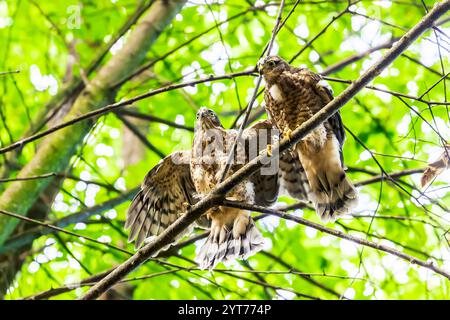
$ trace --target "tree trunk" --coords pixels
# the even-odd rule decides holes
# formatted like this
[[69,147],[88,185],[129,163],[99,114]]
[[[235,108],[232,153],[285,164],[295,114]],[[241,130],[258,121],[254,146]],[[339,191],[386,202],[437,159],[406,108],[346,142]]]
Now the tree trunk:
[[[15,277],[16,273],[20,270],[32,247],[33,242],[30,241],[17,248],[13,249],[6,253],[0,255],[0,300],[11,285]],[[58,178],[51,182],[51,183],[45,190],[30,209],[28,215],[31,218],[44,221],[58,192],[63,181],[62,178]],[[14,231],[12,235],[20,234],[36,226],[28,223],[20,223]]]

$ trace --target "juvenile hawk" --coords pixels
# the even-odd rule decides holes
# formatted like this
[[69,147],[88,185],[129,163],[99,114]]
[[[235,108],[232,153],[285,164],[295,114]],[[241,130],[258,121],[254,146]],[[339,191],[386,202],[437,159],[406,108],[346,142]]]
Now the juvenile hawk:
[[[342,149],[345,137],[345,133],[340,115],[337,111],[332,117],[311,132],[293,147],[304,168],[311,190],[309,197],[315,205],[316,211],[323,221],[335,220],[338,216],[346,213],[357,204],[357,191],[345,173],[344,168]],[[312,116],[333,99],[331,91],[323,82],[320,76],[305,68],[294,68],[278,56],[271,56],[264,59],[259,67],[266,82],[264,97],[266,104],[266,109],[271,119],[285,137],[289,139],[291,132]]]
[[[147,174],[139,192],[134,199],[127,213],[125,228],[130,228],[129,241],[135,240],[138,248],[147,237],[159,235],[180,216],[187,211],[188,207],[207,195],[219,182],[232,145],[237,136],[237,131],[224,129],[218,117],[212,110],[203,107],[197,112],[194,139],[191,151],[176,152],[165,158]],[[236,258],[244,258],[260,250],[263,244],[263,239],[248,211],[222,206],[218,206],[207,211],[197,223],[203,226],[210,226],[210,235],[198,254],[200,267],[212,269],[218,262]],[[267,206],[272,205],[277,199],[279,188],[279,175],[287,191],[300,197],[305,190],[299,185],[293,185],[283,179],[287,174],[284,170],[302,170],[301,166],[287,156],[282,156],[280,169],[265,175],[262,169],[256,172],[247,180],[241,183],[228,193],[227,199]],[[231,175],[257,155],[278,137],[270,121],[264,120],[243,131],[242,140],[238,145],[237,156],[227,175]],[[300,172],[297,181],[301,180]],[[260,138],[266,134],[265,140]]]

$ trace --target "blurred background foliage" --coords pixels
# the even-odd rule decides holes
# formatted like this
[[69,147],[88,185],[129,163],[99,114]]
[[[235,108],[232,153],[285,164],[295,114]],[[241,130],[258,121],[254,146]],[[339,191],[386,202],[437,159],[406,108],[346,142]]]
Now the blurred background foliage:
[[[126,116],[128,120],[157,151],[147,148],[114,113],[101,116],[71,161],[71,166],[54,200],[46,204],[52,209],[43,220],[52,222],[97,206],[96,213],[63,226],[68,230],[103,242],[109,246],[61,233],[44,234],[25,241],[29,245],[26,250],[19,250],[22,245],[0,247],[0,256],[14,250],[21,258],[14,271],[2,274],[9,286],[5,299],[18,299],[82,280],[119,264],[130,255],[116,248],[134,252],[123,227],[128,201],[120,201],[115,207],[104,204],[138,186],[147,172],[164,156],[175,150],[189,149],[193,132],[174,125],[192,127],[197,109],[204,105],[217,111],[226,127],[232,126],[239,112],[250,99],[257,78],[247,76],[206,83],[160,94],[123,109],[164,119],[167,123]],[[265,251],[242,261],[219,265],[214,272],[182,269],[192,267],[192,260],[202,240],[190,244],[161,259],[171,265],[150,260],[128,276],[132,281],[117,286],[103,298],[152,299],[302,299],[301,293],[324,299],[446,299],[450,297],[449,280],[391,255],[347,241],[289,221],[269,216],[257,222],[267,240]],[[38,129],[34,120],[50,101],[75,79],[86,77],[85,70],[137,9],[137,0],[51,1],[0,0],[0,72],[17,70],[21,72],[0,76],[0,142],[3,147]],[[448,105],[448,79],[450,43],[450,22],[447,14],[437,29],[428,31],[371,84],[385,92],[365,88],[341,110],[344,122],[352,134],[347,134],[344,154],[351,177],[356,183],[380,174],[382,168],[388,173],[423,168],[441,153],[442,140],[450,137]],[[146,56],[145,63],[158,59],[154,65],[125,83],[117,94],[116,101],[127,99],[168,84],[241,71],[254,67],[271,35],[280,2],[230,0],[226,1],[193,0],[188,2],[159,37]],[[349,0],[305,0],[300,2],[276,39],[274,51],[288,60],[300,53],[293,63],[327,75],[336,96],[348,85],[334,80],[354,80],[377,60],[395,39],[417,23],[433,4],[433,0],[363,0],[349,6]],[[389,246],[425,261],[433,262],[450,272],[449,234],[450,175],[447,171],[425,190],[419,188],[420,172],[399,178],[398,185],[385,181],[359,186],[360,202],[353,215],[326,226]],[[30,162],[40,141],[26,145],[13,159],[0,158],[3,179],[14,178],[22,166]],[[74,299],[87,290],[86,286],[73,286],[70,291],[53,295],[53,299]],[[108,51],[101,65],[127,43],[128,30]],[[368,50],[372,51],[328,75],[327,68]],[[290,212],[319,223],[314,211],[298,209]],[[288,197],[280,197],[278,206],[296,203]],[[295,1],[286,1],[283,17],[293,8]],[[255,105],[254,115],[261,109],[261,95]],[[20,238],[27,230],[18,230],[14,236]],[[9,183],[1,182],[0,193]]]

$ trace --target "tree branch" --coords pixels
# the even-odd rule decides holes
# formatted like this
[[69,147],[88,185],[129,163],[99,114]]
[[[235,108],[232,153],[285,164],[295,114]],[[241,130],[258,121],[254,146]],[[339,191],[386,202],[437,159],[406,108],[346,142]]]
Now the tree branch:
[[194,132],[194,128],[192,127],[187,126],[178,124],[155,116],[142,113],[135,111],[123,109],[124,110],[120,110],[116,111],[116,113],[130,117],[133,117],[139,119],[146,120],[152,122],[161,123],[175,128],[182,129],[192,132]]
[[131,132],[149,149],[155,153],[161,158],[165,158],[165,154],[161,151],[147,139],[143,133],[133,124],[129,121],[123,116],[117,113],[115,114]]
[[131,105],[138,101],[169,91],[175,90],[186,87],[209,82],[214,81],[229,79],[236,77],[247,76],[254,74],[254,69],[245,71],[219,76],[212,76],[202,79],[166,86],[135,97],[133,98],[116,103],[107,105],[96,110],[82,114],[82,115],[57,125],[49,129],[20,140],[10,145],[0,149],[0,154],[2,154],[21,147],[33,141],[37,140],[55,132],[76,124],[85,120],[96,118],[101,115],[113,111],[122,107]]
[[[139,189],[135,188],[117,197],[100,204],[85,209],[67,216],[58,220],[50,222],[50,224],[61,228],[67,227],[66,226],[80,222],[84,222],[92,216],[113,208],[127,201],[132,199]],[[7,240],[4,244],[0,246],[0,254],[23,246],[24,245],[31,242],[41,236],[53,233],[56,231],[43,227],[35,227],[17,235]]]
[[[236,139],[235,139],[228,155],[227,161],[225,167],[221,173],[220,183],[225,179],[229,169],[230,169],[236,150],[238,142],[240,141],[245,127],[249,118],[253,105],[258,95],[258,90],[261,84],[262,80],[262,74],[260,74],[257,79],[257,81],[251,98],[245,111],[245,116],[243,121],[239,129]],[[271,52],[277,33],[279,30],[279,26],[281,22],[282,13],[284,8],[285,2],[282,0],[280,4],[276,21],[274,28],[273,28],[271,37],[263,53],[267,50],[268,57],[271,53]],[[255,69],[256,71],[257,67],[256,65]]]
[[[206,197],[193,206],[189,211],[170,226],[160,235],[146,245],[130,258],[90,289],[81,299],[95,299],[130,272],[136,268],[158,250],[172,242],[175,236],[196,220],[209,208],[218,203],[225,194],[269,160],[267,153],[263,152],[260,156],[254,159],[223,182],[217,185],[215,189]],[[294,131],[290,141],[284,141],[274,148],[274,153],[282,152],[291,147],[321,123],[325,121],[336,112],[366,85],[377,76],[401,54],[412,43],[440,17],[450,9],[450,0],[439,3],[410,30],[379,60],[338,96],[330,102],[320,111]],[[414,262],[421,263],[427,267],[446,276],[450,279],[450,275],[446,274],[443,270],[417,260],[410,260]],[[401,257],[410,258],[400,252]],[[379,246],[375,248],[384,248]]]
[[10,71],[6,71],[0,72],[0,76],[8,75],[11,74],[20,73],[20,70],[14,70]]
[[408,169],[410,170],[405,170],[386,175],[387,174],[378,175],[366,180],[356,183],[355,186],[362,186],[382,181],[386,179],[387,178],[396,179],[405,176],[421,173],[425,170],[423,169]]
[[249,204],[225,200],[222,205],[236,208],[271,214],[315,229],[322,232],[365,246],[394,255],[413,264],[419,265],[443,276],[450,280],[450,273],[436,266],[432,261],[428,262],[425,262],[415,257],[411,256],[387,246],[369,241],[365,239],[349,235],[341,231],[328,228],[322,225],[294,215],[281,211],[263,207]]
[[[77,98],[70,112],[65,118],[65,123],[71,122],[81,114],[85,114],[114,102],[116,92],[111,90],[111,84],[127,75],[129,71],[139,65],[144,58],[147,52],[159,35],[185,3],[185,0],[171,0],[169,1],[158,1],[153,4],[128,37],[126,45],[111,58],[98,72],[85,89]],[[19,177],[35,176],[51,172],[63,172],[76,150],[92,127],[95,121],[86,121],[82,123],[75,121],[77,125],[66,129],[58,135],[54,135],[45,140],[30,162],[19,172]],[[7,211],[25,215],[36,199],[52,179],[38,179],[11,183],[0,197],[0,209]],[[5,241],[17,225],[17,220],[1,216],[0,221],[0,245]],[[21,146],[24,144],[19,142],[13,149]]]

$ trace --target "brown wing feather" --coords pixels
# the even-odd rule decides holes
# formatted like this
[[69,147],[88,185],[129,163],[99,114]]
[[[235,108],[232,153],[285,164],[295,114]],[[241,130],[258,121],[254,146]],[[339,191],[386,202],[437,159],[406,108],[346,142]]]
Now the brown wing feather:
[[[243,134],[243,138],[245,142],[246,158],[247,162],[251,160],[256,156],[258,156],[261,151],[266,149],[269,144],[274,144],[278,137],[272,123],[268,119],[259,121],[251,127],[244,130]],[[277,199],[279,188],[278,172],[274,172],[274,174],[263,174],[261,170],[257,170],[249,179],[253,186],[255,194],[255,204],[265,206],[269,206],[275,203]],[[253,152],[250,152],[250,145],[253,149]],[[266,135],[264,139],[262,135]]]
[[[277,199],[278,195],[280,191],[298,200],[308,201],[308,194],[310,190],[309,184],[303,167],[297,155],[292,153],[291,151],[287,151],[279,156],[278,170],[278,174],[270,175],[262,175],[260,171],[255,172],[250,179],[254,186],[255,194],[255,203],[259,205],[268,206],[273,205]],[[268,134],[266,138],[269,143],[263,143],[260,138],[258,146],[258,153],[267,148],[267,144],[273,144],[277,141],[279,137],[273,135],[275,134],[272,122],[268,120],[263,120],[258,122],[246,130],[243,135],[248,143],[252,142],[256,137],[260,129],[266,129]]]
[[129,241],[136,240],[136,247],[139,247],[146,238],[160,234],[182,214],[186,211],[187,204],[194,204],[194,199],[195,189],[190,175],[189,160],[190,152],[186,151],[175,152],[160,161],[146,176],[140,190],[133,200],[128,210],[126,219],[125,228],[130,228]]
[[[335,134],[341,146],[343,145],[345,138],[345,132],[340,113],[338,110],[335,114],[328,119],[328,123],[330,124],[334,134]],[[324,102],[324,106],[333,99],[333,94],[330,87],[325,84],[321,76],[316,84],[316,92],[321,95]]]
[[[346,136],[345,131],[340,113],[340,111],[336,111],[327,121],[338,141],[340,146],[340,150],[339,150],[341,162],[341,166],[344,166],[342,149]],[[316,93],[322,98],[323,103],[322,107],[329,103],[333,98],[333,94],[331,89],[324,81],[321,76],[312,72],[312,71],[307,70],[314,83],[313,88]]]
[[309,201],[309,196],[310,188],[305,171],[297,154],[292,152],[291,150],[288,150],[281,155],[280,154],[279,165],[279,178],[281,186],[281,192],[286,193],[290,196],[296,199],[305,201]]

